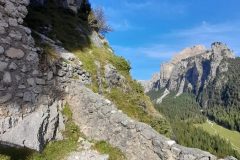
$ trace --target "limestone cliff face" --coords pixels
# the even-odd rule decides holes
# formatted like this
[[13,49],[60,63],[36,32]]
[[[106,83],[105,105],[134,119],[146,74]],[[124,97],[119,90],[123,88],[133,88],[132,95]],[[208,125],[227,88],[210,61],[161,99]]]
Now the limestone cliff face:
[[172,74],[174,69],[176,69],[176,67],[175,66],[184,59],[198,55],[206,51],[206,49],[205,47],[201,45],[197,45],[190,48],[187,48],[182,51],[174,56],[170,62],[161,64],[161,68],[160,73],[155,73],[150,81],[140,81],[140,83],[144,86],[145,90],[145,92],[147,92],[154,89],[156,90],[157,89],[164,88],[167,84]]
[[[154,82],[159,81],[159,85],[153,89],[158,89],[165,88],[169,90],[169,91],[173,91],[177,92],[177,96],[184,92],[191,92],[198,96],[207,85],[215,79],[217,71],[220,72],[226,72],[228,68],[226,63],[221,63],[223,59],[234,58],[234,54],[225,44],[218,42],[212,44],[211,49],[207,50],[204,46],[197,46],[190,48],[185,49],[177,55],[168,63],[162,64],[161,67],[159,79],[154,78]],[[149,87],[145,90],[149,91]],[[150,85],[152,84],[147,84]]]
[[140,82],[143,87],[144,87],[146,93],[147,92],[148,92],[152,90],[160,88],[160,81],[159,79],[160,75],[159,73],[155,73],[152,77],[152,79],[150,80],[139,80],[139,84]]

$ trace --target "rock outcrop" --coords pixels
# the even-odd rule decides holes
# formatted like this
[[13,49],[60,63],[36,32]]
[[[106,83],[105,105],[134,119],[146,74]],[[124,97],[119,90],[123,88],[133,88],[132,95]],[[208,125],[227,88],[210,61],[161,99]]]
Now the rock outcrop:
[[112,102],[99,95],[94,93],[89,89],[82,85],[77,82],[72,82],[68,86],[67,90],[68,96],[66,100],[68,101],[73,111],[73,118],[79,126],[84,134],[89,137],[96,140],[104,140],[108,142],[112,145],[122,150],[122,152],[126,154],[127,159],[136,160],[143,160],[147,159],[158,160],[162,159],[165,160],[173,159],[188,160],[206,160],[204,159],[212,160],[216,160],[217,158],[207,152],[202,151],[198,149],[194,149],[188,148],[178,145],[173,141],[159,134],[149,126],[143,123],[137,122],[126,115],[119,110],[117,108]]
[[[212,44],[211,49],[207,50],[202,46],[195,46],[191,48],[187,48],[174,57],[170,62],[161,65],[160,75],[158,78],[154,77],[150,82],[149,87],[145,87],[146,91],[154,90],[158,90],[162,88],[165,88],[171,91],[177,92],[177,96],[181,95],[184,92],[191,92],[198,96],[207,85],[215,79],[217,71],[223,72],[227,72],[227,64],[223,64],[221,60],[229,58],[234,58],[234,54],[232,52],[225,44],[218,42]],[[157,81],[157,85],[155,85]]]
[[[83,1],[84,0],[55,0],[53,1],[59,5],[59,7],[63,7],[63,8],[71,10],[76,13],[78,12],[78,10],[80,7]],[[30,0],[30,2],[32,5],[39,6],[44,6],[47,2],[49,0]],[[87,4],[88,2],[88,0],[87,0]]]
[[151,80],[141,80],[137,81],[144,87],[144,90],[146,93],[152,90],[159,89],[160,87],[160,83],[159,76],[160,78],[160,73],[156,73],[152,76]]
[[31,30],[23,26],[22,27],[23,19],[27,13],[27,9],[28,1],[2,0],[0,2],[0,25],[1,31],[0,48],[2,53],[0,55],[0,143],[5,145],[25,147],[39,151],[42,150],[46,143],[52,140],[62,139],[61,132],[64,127],[61,111],[62,107],[61,98],[63,96],[62,87],[72,78],[78,78],[83,84],[87,84],[91,83],[90,74],[83,69],[82,64],[74,55],[63,48],[56,45],[53,41],[44,39],[45,42],[52,46],[59,58],[65,60],[57,61],[51,64],[45,64],[46,59],[42,55],[41,49],[36,48],[32,37],[31,36]]

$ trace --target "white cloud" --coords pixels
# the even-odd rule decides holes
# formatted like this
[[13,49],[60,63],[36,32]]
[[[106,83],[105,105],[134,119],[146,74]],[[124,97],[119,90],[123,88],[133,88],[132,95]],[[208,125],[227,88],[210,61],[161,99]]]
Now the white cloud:
[[152,45],[148,45],[141,47],[125,47],[121,46],[113,45],[113,47],[117,53],[123,55],[121,54],[127,55],[133,57],[139,57],[143,58],[144,56],[147,57],[151,58],[164,59],[166,60],[171,58],[176,52],[174,49],[171,49],[175,47],[173,47],[165,45],[158,44],[154,44]]
[[[163,17],[167,17],[171,15],[178,15],[182,13],[185,13],[187,6],[187,4],[183,3],[172,3],[167,0],[140,0],[136,1],[124,0],[116,0],[117,5],[110,3],[108,3],[110,4],[103,7],[103,8],[110,23],[116,31],[126,31],[134,29],[138,30],[143,28],[144,27],[139,27],[139,25],[133,24],[136,22],[133,17],[139,17],[136,19],[139,19],[141,15],[145,14],[145,16],[155,16],[159,18]],[[96,0],[92,0],[93,7],[99,7],[101,3]],[[131,24],[129,21],[129,17],[131,17]]]
[[[153,44],[147,44],[143,46],[131,47],[126,47],[122,46],[114,45],[113,46],[117,53],[128,57],[133,60],[133,57],[143,58],[139,56],[144,56],[149,58],[153,58],[161,60],[167,60],[169,59],[186,47],[192,47],[190,46],[201,44],[206,46],[210,46],[210,44],[216,41],[220,41],[227,44],[235,53],[236,55],[240,55],[240,23],[237,22],[216,24],[210,24],[204,21],[198,26],[186,29],[178,30],[173,31],[164,35],[166,36],[158,35],[164,39],[158,42],[155,41]],[[168,43],[164,43],[165,40]],[[168,42],[171,41],[171,43]]]
[[240,30],[240,23],[236,22],[238,23],[231,22],[233,23],[228,23],[212,24],[208,23],[205,21],[204,20],[201,24],[192,28],[187,29],[183,30],[173,31],[175,32],[171,33],[177,36],[197,36],[202,35],[217,34],[228,33],[235,32],[239,32]]

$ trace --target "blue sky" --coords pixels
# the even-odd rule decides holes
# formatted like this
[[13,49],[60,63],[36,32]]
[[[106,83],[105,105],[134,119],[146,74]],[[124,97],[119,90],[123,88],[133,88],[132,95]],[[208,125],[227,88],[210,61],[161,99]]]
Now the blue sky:
[[208,48],[212,42],[219,41],[226,43],[235,53],[236,55],[240,55],[240,0],[90,0],[92,7],[102,6],[105,12],[109,23],[115,31],[107,35],[107,38],[117,54],[124,57],[131,62],[132,70],[131,72],[133,77],[138,80],[145,80],[150,78],[154,72],[158,72],[160,69],[160,64],[171,59],[172,56],[184,48],[199,44],[203,44]]

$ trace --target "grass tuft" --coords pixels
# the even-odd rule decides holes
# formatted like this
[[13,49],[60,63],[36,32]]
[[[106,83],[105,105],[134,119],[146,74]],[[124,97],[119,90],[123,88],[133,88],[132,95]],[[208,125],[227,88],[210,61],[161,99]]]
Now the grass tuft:
[[126,158],[124,154],[122,153],[120,149],[113,147],[108,143],[104,141],[100,141],[96,143],[93,148],[103,154],[108,154],[109,156],[109,160],[126,160]]

